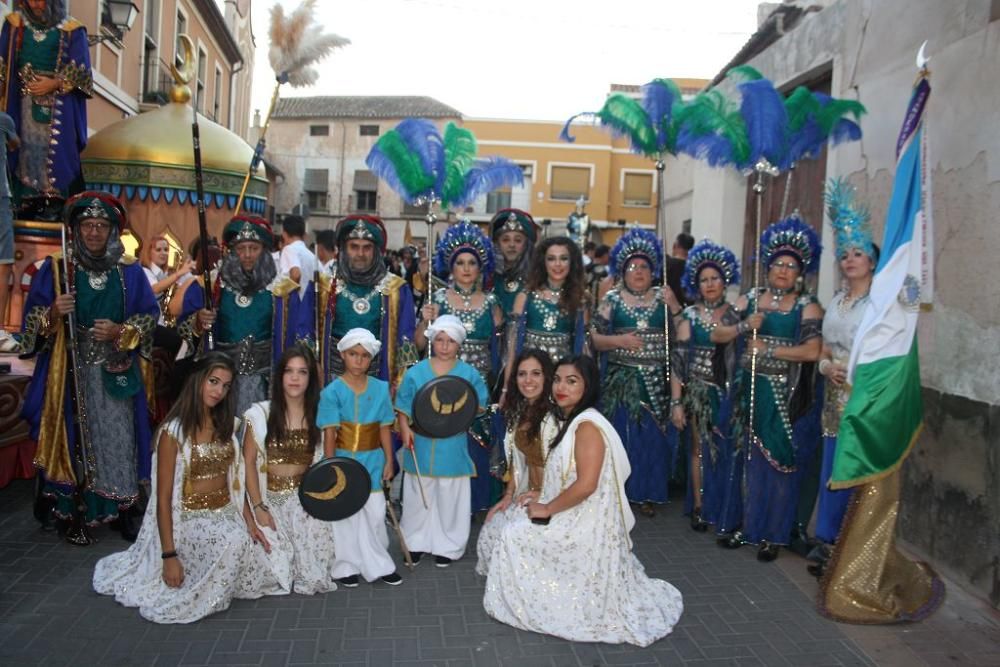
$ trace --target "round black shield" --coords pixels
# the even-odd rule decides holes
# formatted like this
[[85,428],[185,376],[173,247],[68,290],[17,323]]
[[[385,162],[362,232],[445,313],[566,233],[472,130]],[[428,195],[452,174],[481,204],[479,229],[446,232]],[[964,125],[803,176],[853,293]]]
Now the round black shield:
[[345,457],[331,457],[315,463],[305,472],[298,490],[298,495],[304,510],[314,518],[325,521],[334,521],[347,518],[359,511],[369,499],[372,489],[370,476],[365,466],[353,459]]
[[479,411],[478,397],[474,388],[467,380],[456,376],[446,375],[432,379],[417,392],[413,402],[413,430],[420,435],[433,438],[446,438],[468,430]]

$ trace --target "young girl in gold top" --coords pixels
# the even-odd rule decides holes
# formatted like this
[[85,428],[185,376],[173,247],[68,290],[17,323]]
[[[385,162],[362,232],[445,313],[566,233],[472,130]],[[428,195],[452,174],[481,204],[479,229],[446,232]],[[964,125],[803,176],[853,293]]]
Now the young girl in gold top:
[[157,623],[189,623],[227,608],[232,598],[256,598],[275,589],[263,560],[253,551],[251,542],[264,539],[248,515],[240,516],[243,505],[242,468],[235,437],[234,396],[230,391],[235,371],[232,361],[222,353],[209,353],[197,363],[181,395],[158,432],[153,468],[151,497],[137,541],[126,551],[103,558],[97,563],[93,579],[94,590],[112,596],[124,606],[137,607],[144,618]]
[[247,502],[257,526],[262,529],[265,539],[263,543],[272,572],[285,593],[315,594],[337,589],[330,575],[334,556],[334,536],[331,524],[314,518],[305,513],[296,493],[302,477],[309,466],[321,457],[321,432],[316,423],[321,383],[315,358],[306,346],[298,344],[286,349],[275,369],[271,385],[274,391],[272,400],[254,403],[245,415],[246,425],[243,438],[243,453],[247,471]]

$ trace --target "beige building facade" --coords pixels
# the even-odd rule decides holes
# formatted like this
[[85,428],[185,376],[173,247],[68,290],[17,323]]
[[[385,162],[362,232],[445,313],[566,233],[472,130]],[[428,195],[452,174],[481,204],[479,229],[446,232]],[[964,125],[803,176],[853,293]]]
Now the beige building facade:
[[[199,110],[206,116],[245,139],[248,133],[250,96],[255,46],[250,24],[251,0],[226,0],[222,9],[216,0],[132,0],[140,11],[133,26],[119,41],[107,40],[91,46],[90,52],[95,94],[88,104],[88,131],[92,134],[122,119],[165,104],[172,83],[169,68],[177,56],[179,34],[188,34],[194,43],[197,62],[197,76],[191,87],[198,96]],[[68,13],[83,23],[90,35],[114,34],[114,29],[104,25],[104,0],[68,0]]]
[[389,248],[398,248],[406,242],[422,239],[427,235],[423,209],[409,206],[385,184],[378,181],[365,164],[365,159],[379,137],[407,117],[427,118],[442,128],[448,122],[461,123],[461,114],[453,108],[429,97],[408,96],[292,97],[279,100],[266,135],[266,161],[283,174],[272,189],[271,203],[276,219],[293,212],[306,212],[310,231],[332,228],[341,217],[355,213],[378,215],[386,221]]

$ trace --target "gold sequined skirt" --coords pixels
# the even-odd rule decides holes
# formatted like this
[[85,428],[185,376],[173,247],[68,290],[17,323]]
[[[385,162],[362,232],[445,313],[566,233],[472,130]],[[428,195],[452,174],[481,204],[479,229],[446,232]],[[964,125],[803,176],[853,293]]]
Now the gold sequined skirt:
[[269,472],[267,476],[267,489],[269,493],[286,493],[297,490],[301,482],[303,474],[290,476],[278,475]]
[[194,492],[184,495],[182,502],[182,508],[185,512],[189,511],[216,510],[222,509],[229,505],[231,501],[230,492],[227,485],[212,491],[201,493]]
[[927,564],[912,561],[898,551],[895,543],[900,491],[900,479],[897,471],[884,478],[857,487],[851,497],[840,534],[820,585],[818,604],[820,613],[836,621],[859,624],[877,624],[918,621],[932,614],[943,600],[944,588],[942,581]]

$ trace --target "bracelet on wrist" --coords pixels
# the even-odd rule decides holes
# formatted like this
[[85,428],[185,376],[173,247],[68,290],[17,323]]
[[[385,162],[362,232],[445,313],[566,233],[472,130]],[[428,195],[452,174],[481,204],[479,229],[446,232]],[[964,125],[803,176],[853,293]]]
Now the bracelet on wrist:
[[683,404],[683,399],[681,398],[671,398],[670,402],[670,406],[672,407],[676,407],[684,405]]
[[161,553],[161,559],[165,560],[178,557],[178,554],[176,550],[166,551]]
[[820,374],[826,376],[828,371],[831,364],[831,360],[824,358],[819,361],[817,368]]

